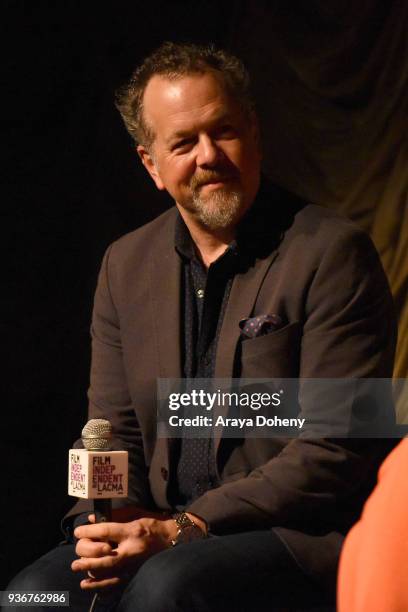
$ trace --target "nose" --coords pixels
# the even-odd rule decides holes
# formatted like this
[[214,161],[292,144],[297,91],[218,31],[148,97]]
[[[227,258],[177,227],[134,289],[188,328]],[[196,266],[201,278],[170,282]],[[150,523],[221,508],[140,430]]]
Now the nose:
[[217,145],[210,136],[206,135],[202,135],[199,139],[197,146],[196,164],[200,167],[212,167],[217,165],[222,155],[222,152]]

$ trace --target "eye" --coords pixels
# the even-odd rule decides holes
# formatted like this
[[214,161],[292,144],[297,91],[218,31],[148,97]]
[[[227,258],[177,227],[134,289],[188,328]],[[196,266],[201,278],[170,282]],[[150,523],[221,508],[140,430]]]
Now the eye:
[[174,143],[171,148],[171,151],[179,152],[183,152],[188,150],[194,145],[195,139],[192,137],[188,137],[180,140]]
[[237,132],[235,128],[230,124],[223,124],[223,125],[217,128],[215,132],[215,137],[218,138],[226,138],[224,139],[234,138],[237,136]]

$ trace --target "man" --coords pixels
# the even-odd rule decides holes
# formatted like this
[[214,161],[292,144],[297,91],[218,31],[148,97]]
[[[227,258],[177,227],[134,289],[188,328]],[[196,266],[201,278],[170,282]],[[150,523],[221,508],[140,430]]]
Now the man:
[[[95,299],[89,417],[111,420],[116,447],[130,450],[130,493],[125,507],[115,509],[112,523],[85,524],[90,509],[83,503],[77,504],[65,521],[66,531],[75,528],[77,559],[70,544],[46,555],[41,562],[49,577],[44,584],[62,588],[70,582],[71,598],[77,608],[86,605],[62,569],[71,558],[73,572],[82,576],[80,586],[84,595],[100,592],[102,606],[114,602],[120,610],[166,611],[179,610],[275,610],[286,606],[327,602],[333,594],[337,562],[342,540],[373,484],[376,468],[386,452],[386,444],[301,436],[295,438],[169,439],[156,437],[156,378],[301,378],[299,397],[302,413],[312,418],[328,401],[301,381],[308,378],[390,377],[395,345],[395,325],[390,294],[378,257],[369,239],[349,222],[324,209],[307,204],[260,179],[261,152],[259,130],[245,70],[237,58],[212,48],[166,43],[142,63],[117,103],[142,161],[157,188],[169,191],[176,207],[110,246],[104,258]],[[38,563],[17,578],[15,585],[39,584]]]

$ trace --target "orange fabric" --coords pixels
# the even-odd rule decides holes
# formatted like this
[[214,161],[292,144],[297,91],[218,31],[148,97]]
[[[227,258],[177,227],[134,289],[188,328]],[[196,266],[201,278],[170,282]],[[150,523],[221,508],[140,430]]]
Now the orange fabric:
[[349,533],[345,541],[340,561],[338,584],[338,612],[408,612],[408,439],[404,439],[385,460],[379,471],[379,482],[364,506],[362,517]]

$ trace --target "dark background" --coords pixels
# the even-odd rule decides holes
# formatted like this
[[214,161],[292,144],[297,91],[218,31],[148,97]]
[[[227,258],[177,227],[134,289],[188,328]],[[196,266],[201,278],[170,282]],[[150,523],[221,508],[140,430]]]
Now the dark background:
[[[402,244],[406,244],[406,181],[402,180],[406,148],[403,126],[407,100],[403,34],[407,25],[407,9],[403,2],[362,1],[314,2],[219,2],[56,2],[4,1],[2,5],[3,76],[2,81],[3,172],[2,227],[5,268],[2,272],[3,403],[2,454],[6,461],[2,490],[2,520],[1,556],[3,589],[14,573],[60,540],[59,519],[72,503],[66,494],[67,452],[86,420],[86,395],[90,356],[89,327],[96,277],[103,252],[111,241],[153,218],[172,203],[167,196],[157,192],[139,162],[113,103],[114,90],[125,81],[137,63],[164,40],[211,41],[232,48],[245,59],[252,73],[264,130],[265,170],[275,181],[317,202],[334,207],[355,218],[375,239],[391,282],[402,319],[406,304],[406,276],[400,281]],[[400,357],[399,375],[404,375],[405,356]]]

